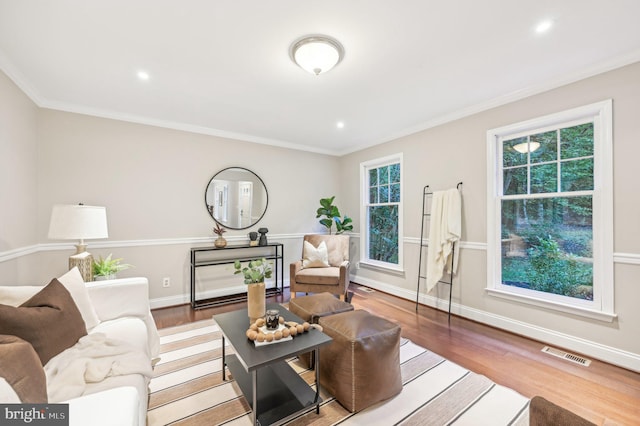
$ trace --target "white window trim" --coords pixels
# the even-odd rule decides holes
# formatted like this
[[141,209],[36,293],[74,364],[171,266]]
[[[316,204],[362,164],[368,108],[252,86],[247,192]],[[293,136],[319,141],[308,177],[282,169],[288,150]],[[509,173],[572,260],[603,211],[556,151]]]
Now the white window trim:
[[[487,134],[487,291],[490,295],[599,320],[611,322],[616,316],[614,309],[613,236],[613,160],[612,99],[489,130]],[[518,133],[527,133],[533,130],[545,127],[553,127],[574,121],[593,118],[594,126],[594,185],[593,196],[594,214],[593,218],[594,248],[594,301],[587,301],[507,286],[501,283],[499,266],[501,245],[499,225],[501,220],[501,211],[499,194],[501,193],[498,161],[500,152],[499,139]]]
[[[404,272],[403,251],[403,215],[404,193],[404,176],[403,153],[399,153],[360,163],[360,222],[362,225],[360,228],[360,264],[369,266],[398,273]],[[368,243],[369,245],[368,232],[369,226],[366,206],[368,198],[368,178],[367,171],[371,168],[375,168],[394,163],[400,163],[400,202],[398,206],[398,265],[369,259],[366,255],[369,251]]]

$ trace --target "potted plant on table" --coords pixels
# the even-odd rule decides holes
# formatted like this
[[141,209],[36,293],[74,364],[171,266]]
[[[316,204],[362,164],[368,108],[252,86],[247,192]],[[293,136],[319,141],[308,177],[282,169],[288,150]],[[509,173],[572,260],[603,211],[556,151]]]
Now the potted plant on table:
[[227,241],[223,236],[224,233],[227,232],[227,229],[223,228],[220,224],[216,222],[216,226],[213,229],[214,234],[218,235],[218,237],[214,242],[215,247],[221,248],[226,247],[227,243]]
[[94,260],[92,265],[93,273],[94,277],[96,281],[112,279],[115,279],[117,272],[130,268],[133,265],[121,263],[123,259],[121,258],[113,259],[110,253],[105,259],[100,256],[98,260]]
[[234,263],[235,274],[242,274],[244,278],[244,282],[247,286],[247,293],[248,315],[250,319],[250,324],[254,323],[257,319],[265,316],[266,305],[265,286],[265,279],[272,277],[272,265],[264,258],[260,259],[250,260],[247,265],[243,267],[241,261],[237,260]]

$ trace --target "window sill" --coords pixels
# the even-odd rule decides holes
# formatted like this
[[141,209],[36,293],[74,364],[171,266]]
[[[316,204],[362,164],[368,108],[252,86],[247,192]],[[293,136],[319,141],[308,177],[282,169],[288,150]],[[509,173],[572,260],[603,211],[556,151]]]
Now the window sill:
[[595,310],[583,307],[575,306],[525,295],[517,294],[501,290],[490,288],[486,288],[487,293],[492,296],[527,304],[574,315],[611,323],[617,316],[617,314]]
[[388,264],[384,264],[370,261],[360,260],[360,266],[365,268],[393,274],[400,276],[404,276],[405,272],[403,268],[400,266],[393,267]]

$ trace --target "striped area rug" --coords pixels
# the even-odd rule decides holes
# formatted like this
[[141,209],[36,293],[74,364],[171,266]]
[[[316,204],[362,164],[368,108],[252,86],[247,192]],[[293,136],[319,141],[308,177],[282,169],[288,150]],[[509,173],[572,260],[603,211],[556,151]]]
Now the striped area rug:
[[[400,351],[403,389],[399,395],[356,414],[350,413],[329,395],[324,394],[319,416],[313,410],[287,423],[288,426],[299,425],[426,425],[528,425],[529,400],[511,389],[495,384],[485,377],[469,371],[403,338]],[[250,425],[250,408],[234,380],[221,381],[221,331],[212,319],[161,330],[161,360],[155,367],[154,377],[151,381],[148,420],[148,426],[171,425]],[[315,385],[315,373],[304,368],[293,358],[287,362],[310,384]]]

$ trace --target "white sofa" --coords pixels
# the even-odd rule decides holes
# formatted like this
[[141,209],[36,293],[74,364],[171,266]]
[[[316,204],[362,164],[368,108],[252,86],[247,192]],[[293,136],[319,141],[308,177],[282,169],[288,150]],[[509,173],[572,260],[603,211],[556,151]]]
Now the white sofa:
[[[154,362],[159,353],[159,336],[149,308],[148,283],[147,278],[128,278],[86,283],[78,283],[79,272],[75,269],[57,279],[68,289],[86,325],[87,334],[75,344],[52,358],[44,365],[47,381],[48,403],[69,403],[69,415],[70,425],[123,425],[145,426],[148,400],[148,386]],[[0,287],[0,305],[19,306],[45,287],[39,286]],[[118,361],[109,365],[109,372],[100,364],[93,365],[83,350],[93,345],[94,353],[114,354],[110,360],[119,357],[119,348],[128,348],[125,355],[137,360],[137,368],[121,367],[127,363]],[[68,373],[70,368],[86,368],[83,378],[96,371],[107,376],[97,382],[65,387],[68,379],[56,380]],[[14,403],[20,401],[5,380],[0,375],[0,403]]]

